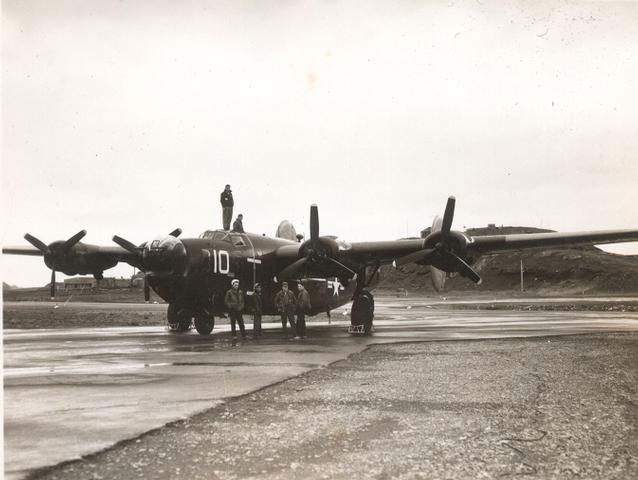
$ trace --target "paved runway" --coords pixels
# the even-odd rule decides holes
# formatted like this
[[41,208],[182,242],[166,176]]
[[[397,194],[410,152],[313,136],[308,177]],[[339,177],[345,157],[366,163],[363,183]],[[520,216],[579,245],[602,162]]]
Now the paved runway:
[[[375,335],[369,338],[354,338],[345,333],[349,317],[334,312],[331,326],[324,318],[309,324],[310,339],[303,343],[282,341],[276,323],[268,324],[265,339],[232,343],[225,326],[210,338],[193,334],[169,334],[163,327],[131,327],[86,329],[4,330],[5,469],[7,478],[21,478],[34,469],[77,458],[218,404],[227,398],[243,394],[341,359],[374,343],[535,336],[617,331],[638,331],[638,313],[620,312],[535,312],[434,310],[424,301],[409,299],[377,299]],[[138,308],[127,304],[122,310]]]

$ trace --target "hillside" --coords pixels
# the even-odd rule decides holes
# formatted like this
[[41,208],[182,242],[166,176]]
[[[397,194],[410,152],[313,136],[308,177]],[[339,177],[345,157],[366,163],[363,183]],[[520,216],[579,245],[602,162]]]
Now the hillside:
[[[473,291],[477,293],[484,291],[520,291],[520,261],[523,261],[525,291],[542,295],[589,294],[621,294],[638,293],[638,256],[626,256],[604,252],[593,246],[568,248],[505,252],[481,257],[474,266],[483,279],[482,285],[477,286],[465,278],[455,275],[448,279],[445,286],[445,292],[464,291]],[[412,264],[398,269],[388,266],[382,268],[379,288],[388,289],[404,289],[425,294],[434,292],[429,276],[429,267]],[[493,228],[467,229],[467,234],[474,235],[544,232],[550,231],[527,227],[502,227]]]

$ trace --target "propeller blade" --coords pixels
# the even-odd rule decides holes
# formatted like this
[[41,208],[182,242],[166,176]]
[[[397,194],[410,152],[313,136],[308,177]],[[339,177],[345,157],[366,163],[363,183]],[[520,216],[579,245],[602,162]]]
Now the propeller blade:
[[454,270],[473,281],[475,283],[481,285],[482,280],[478,273],[474,270],[462,259],[456,255],[452,253],[448,253],[447,255],[449,262],[454,266]]
[[295,278],[297,274],[301,271],[308,258],[304,257],[297,260],[285,268],[280,272],[279,277],[282,280],[290,279],[291,278]]
[[55,298],[56,288],[56,279],[55,270],[52,270],[51,276],[50,291],[50,295],[51,299],[54,299]]
[[147,277],[145,274],[144,278],[144,282],[143,286],[144,290],[144,298],[146,303],[148,303],[150,300],[150,288]]
[[181,228],[178,228],[169,233],[169,236],[178,237],[179,237],[180,234],[181,236],[182,230]]
[[24,235],[25,240],[26,240],[39,250],[43,252],[43,253],[47,253],[49,250],[48,246],[43,242],[35,237],[28,233]]
[[431,259],[436,253],[436,249],[423,249],[418,251],[417,251],[399,258],[394,261],[396,267],[415,262],[420,261],[427,261]]
[[447,276],[446,272],[435,267],[430,264],[430,275],[433,287],[439,293],[444,287]]
[[319,237],[319,225],[318,208],[316,204],[312,204],[310,211],[310,239],[315,242]]
[[68,251],[76,244],[87,234],[86,230],[81,230],[81,231],[77,233],[73,236],[68,239],[63,245],[62,248],[64,251]]
[[448,199],[445,210],[441,228],[442,236],[442,240],[445,242],[451,229],[454,214],[455,206],[455,197],[451,195]]
[[135,245],[127,240],[116,235],[112,237],[112,240],[117,244],[126,250],[132,253],[139,253],[139,248]]

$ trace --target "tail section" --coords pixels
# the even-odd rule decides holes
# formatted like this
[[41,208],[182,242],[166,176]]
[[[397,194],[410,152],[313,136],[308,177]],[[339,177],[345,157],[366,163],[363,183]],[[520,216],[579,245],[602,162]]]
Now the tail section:
[[293,241],[297,241],[297,234],[295,229],[291,222],[287,220],[283,220],[278,227],[275,235],[276,237]]

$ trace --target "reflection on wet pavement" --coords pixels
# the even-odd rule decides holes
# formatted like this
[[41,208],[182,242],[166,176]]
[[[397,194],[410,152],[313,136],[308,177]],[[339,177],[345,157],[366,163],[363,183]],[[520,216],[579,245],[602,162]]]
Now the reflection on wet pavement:
[[4,330],[5,465],[7,478],[21,478],[34,468],[55,464],[103,449],[117,442],[214,406],[228,398],[241,395],[346,357],[372,343],[495,338],[518,336],[555,335],[608,331],[638,331],[638,313],[621,312],[552,312],[424,310],[418,301],[391,298],[388,302],[377,301],[374,337],[351,337],[346,332],[348,321],[346,316],[335,314],[329,326],[326,317],[309,322],[309,339],[303,342],[290,342],[283,338],[277,322],[265,323],[265,334],[262,338],[233,341],[225,325],[208,338],[192,333],[172,334],[162,327],[122,327],[86,329]]

